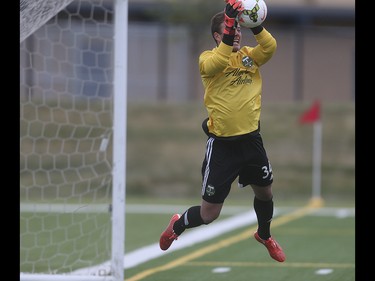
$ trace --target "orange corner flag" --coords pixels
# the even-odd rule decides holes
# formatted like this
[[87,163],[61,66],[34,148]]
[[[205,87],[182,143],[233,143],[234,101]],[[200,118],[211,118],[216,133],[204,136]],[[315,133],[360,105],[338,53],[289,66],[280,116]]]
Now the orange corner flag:
[[320,118],[320,103],[319,101],[315,101],[313,105],[306,111],[301,115],[299,121],[301,124],[312,123],[313,123],[319,120]]

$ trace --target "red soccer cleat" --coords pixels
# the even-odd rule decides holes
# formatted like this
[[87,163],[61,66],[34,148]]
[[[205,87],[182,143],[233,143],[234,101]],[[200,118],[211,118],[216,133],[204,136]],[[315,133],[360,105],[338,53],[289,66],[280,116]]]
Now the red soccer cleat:
[[160,248],[164,251],[168,249],[171,245],[173,242],[173,241],[178,239],[178,235],[174,233],[173,228],[173,224],[182,216],[179,214],[174,214],[170,220],[170,221],[167,227],[161,235],[160,237],[159,244]]
[[283,250],[279,244],[272,238],[272,236],[266,240],[261,239],[258,234],[258,232],[255,232],[254,235],[255,239],[266,247],[269,253],[272,258],[279,262],[284,262],[286,258],[285,254],[284,254]]

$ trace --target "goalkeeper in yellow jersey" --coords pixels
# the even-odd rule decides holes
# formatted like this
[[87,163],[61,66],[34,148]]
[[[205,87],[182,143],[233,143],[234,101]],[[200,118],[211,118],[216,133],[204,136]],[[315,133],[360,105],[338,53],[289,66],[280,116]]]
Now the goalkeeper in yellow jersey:
[[202,166],[202,198],[201,205],[193,206],[187,209],[182,215],[178,214],[173,215],[166,229],[162,232],[159,243],[161,250],[167,250],[176,239],[187,229],[209,224],[219,217],[224,202],[230,191],[232,183],[238,178],[238,187],[244,187],[250,185],[254,193],[253,207],[257,217],[258,227],[254,235],[255,239],[266,247],[271,257],[279,262],[285,261],[285,255],[281,247],[271,235],[270,228],[274,210],[272,189],[273,177],[272,169],[265,150],[260,132],[260,122],[262,83],[262,79],[259,68],[273,56],[277,46],[275,38],[261,25],[251,29],[257,43],[256,47],[241,46],[241,29],[236,20],[237,14],[243,10],[242,2],[238,0],[228,0],[225,7],[224,11],[214,15],[211,21],[211,33],[216,44],[215,49],[204,51],[199,58],[199,69],[205,91],[204,102],[209,116],[202,124],[203,129],[208,136],[205,155]]

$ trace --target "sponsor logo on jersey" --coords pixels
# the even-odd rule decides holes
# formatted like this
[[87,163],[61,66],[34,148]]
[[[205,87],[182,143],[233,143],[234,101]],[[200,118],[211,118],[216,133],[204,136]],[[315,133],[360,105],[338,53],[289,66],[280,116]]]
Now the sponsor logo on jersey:
[[248,67],[252,67],[253,65],[253,61],[250,57],[246,56],[242,58],[242,62],[243,66]]

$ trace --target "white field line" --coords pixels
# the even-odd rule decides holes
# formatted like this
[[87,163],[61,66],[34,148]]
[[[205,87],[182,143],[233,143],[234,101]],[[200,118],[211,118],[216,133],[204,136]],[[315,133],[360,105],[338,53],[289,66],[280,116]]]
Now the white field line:
[[[20,203],[20,212],[52,213],[104,213],[109,212],[110,208],[110,204],[62,204],[58,203],[46,204],[39,203],[35,204],[29,203]],[[159,214],[172,214],[176,210],[185,210],[191,206],[175,205],[168,205],[146,204],[127,204],[126,207],[126,213],[146,214],[150,214],[154,213]],[[222,214],[237,214],[243,211],[249,210],[252,206],[249,205],[248,207],[244,206],[227,206],[222,210]]]
[[[146,246],[140,248],[124,255],[124,269],[128,269],[136,266],[148,261],[173,252],[211,239],[244,226],[254,224],[256,223],[256,216],[254,211],[248,211],[244,212],[243,207],[239,207],[237,210],[237,215],[218,221],[216,221],[206,226],[202,226],[198,228],[186,230],[172,246],[166,251],[160,250],[158,243],[156,243]],[[308,215],[313,215],[334,216],[338,218],[350,217],[355,216],[355,212],[354,208],[320,208]],[[177,209],[185,209],[180,206],[138,205],[127,206],[127,211],[136,213],[136,208],[143,212],[147,209],[153,213],[159,212],[172,214]],[[108,262],[93,267],[81,269],[74,272],[76,274],[94,275],[100,272],[106,271],[109,272],[110,268],[109,260]],[[297,208],[275,208],[274,216],[280,215],[282,213],[287,213],[296,209]],[[232,213],[236,210],[236,207],[229,211],[227,206],[223,208]],[[243,211],[238,212],[239,208]]]
[[[20,203],[20,212],[53,213],[105,213],[110,211],[110,204],[42,204]],[[147,214],[171,214],[175,212],[175,210],[185,210],[190,206],[176,205],[168,205],[146,204],[128,204],[126,207],[126,213]],[[343,217],[355,215],[355,208],[335,208],[323,207],[308,215],[330,216]],[[221,214],[231,215],[238,214],[242,212],[246,212],[252,207],[249,203],[249,206],[224,206]],[[280,207],[276,209],[282,213],[290,212],[296,209],[296,207]]]
[[[128,269],[148,261],[173,252],[211,239],[247,225],[256,224],[256,216],[253,210],[249,211],[253,206],[245,207],[225,206],[221,214],[237,214],[228,218],[219,220],[207,225],[202,226],[198,228],[186,230],[172,246],[166,251],[162,251],[157,243],[142,247],[124,255],[124,269]],[[77,204],[73,205],[55,204],[21,204],[20,207],[21,212],[65,212],[69,213],[74,212],[108,212],[109,208],[108,204],[84,205]],[[177,210],[185,210],[189,206],[173,205],[130,204],[126,206],[126,213],[149,213],[172,214]],[[308,215],[333,216],[340,218],[355,216],[355,212],[354,208],[320,208]],[[110,261],[91,267],[83,268],[72,272],[73,275],[77,274],[92,275],[105,275],[110,272]],[[282,208],[275,208],[274,217],[283,213],[289,213],[297,208],[292,208],[284,207]]]
[[[166,251],[161,250],[158,243],[156,243],[146,246],[125,254],[124,259],[124,269],[128,269],[148,261],[173,252],[196,244],[213,238],[236,229],[256,222],[256,216],[254,211],[241,212],[242,213],[220,221],[216,221],[208,225],[205,225],[198,228],[187,230],[183,233],[179,239],[175,241],[171,247]],[[95,275],[99,272],[102,272],[110,269],[110,264],[108,262],[92,267],[76,270],[73,274]]]
[[202,226],[198,228],[186,230],[173,244],[167,251],[162,251],[159,247],[158,243],[153,244],[141,248],[127,254],[125,254],[124,261],[124,267],[125,269],[133,267],[150,260],[170,253],[181,249],[195,245],[195,244],[209,240],[241,227],[252,224],[256,222],[256,216],[254,211],[248,211],[223,220],[211,223],[211,224]]

